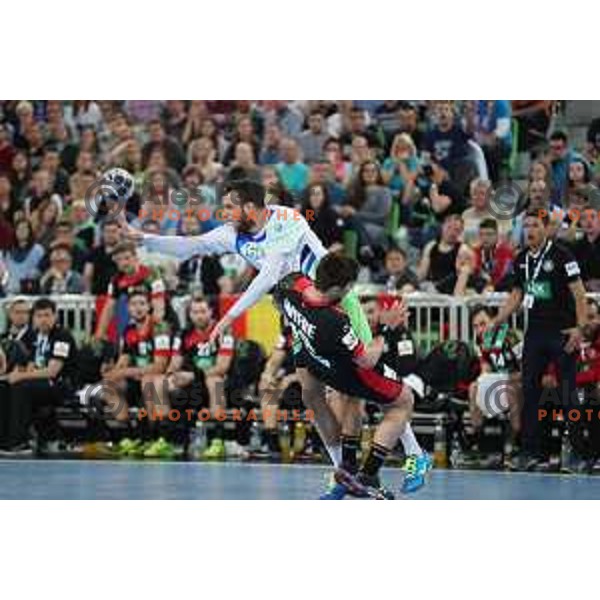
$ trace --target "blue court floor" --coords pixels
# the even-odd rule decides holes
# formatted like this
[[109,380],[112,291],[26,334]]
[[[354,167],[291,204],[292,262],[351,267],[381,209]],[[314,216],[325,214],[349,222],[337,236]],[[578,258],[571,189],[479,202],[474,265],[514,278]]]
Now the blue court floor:
[[[0,499],[315,499],[323,488],[327,467],[306,465],[296,466],[237,463],[180,463],[59,460],[0,460]],[[451,471],[440,470],[432,472],[428,485],[410,498],[423,499],[600,499],[600,477],[472,471]],[[383,479],[397,491],[402,473],[398,470],[385,470]]]

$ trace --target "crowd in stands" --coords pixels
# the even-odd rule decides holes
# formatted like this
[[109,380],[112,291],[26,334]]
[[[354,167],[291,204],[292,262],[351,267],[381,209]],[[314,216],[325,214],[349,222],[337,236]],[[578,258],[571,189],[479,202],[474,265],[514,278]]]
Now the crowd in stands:
[[[137,192],[126,205],[130,220],[147,231],[194,236],[220,224],[215,215],[224,181],[249,177],[268,185],[279,203],[315,211],[311,225],[330,249],[343,249],[362,263],[361,282],[385,282],[400,289],[459,294],[504,289],[514,251],[522,242],[522,216],[529,205],[555,211],[557,234],[576,246],[579,258],[588,257],[585,276],[593,290],[599,283],[598,219],[572,219],[564,209],[600,208],[597,186],[600,176],[598,118],[590,123],[586,145],[574,149],[566,132],[555,127],[565,103],[540,101],[163,101],[1,101],[0,106],[0,294],[102,293],[113,265],[107,259],[119,235],[86,209],[86,201],[97,177],[110,167],[119,166],[134,174]],[[142,258],[164,269],[170,291],[239,292],[254,275],[240,258],[232,256],[175,264],[160,255]],[[518,176],[522,196],[505,219],[490,208],[495,195]],[[167,208],[177,206],[178,192],[197,199],[201,211],[173,220]],[[516,173],[524,157],[529,165],[528,173]]]

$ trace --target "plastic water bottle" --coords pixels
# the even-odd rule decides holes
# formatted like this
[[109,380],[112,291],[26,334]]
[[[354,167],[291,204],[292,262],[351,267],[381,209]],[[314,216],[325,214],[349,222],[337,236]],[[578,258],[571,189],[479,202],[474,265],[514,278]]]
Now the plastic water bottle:
[[249,447],[250,452],[256,452],[260,451],[261,447],[261,438],[260,427],[258,421],[253,421],[251,425],[251,429]]
[[452,468],[459,468],[462,456],[462,451],[459,439],[458,432],[454,431],[452,438],[450,456],[450,464]]
[[561,447],[561,469],[567,469],[570,467],[572,454],[572,446],[570,438],[569,428],[565,425],[562,438]]
[[284,423],[281,427],[279,435],[279,441],[281,453],[282,462],[286,463],[290,462],[291,456],[291,447],[290,445],[291,441],[290,428],[288,423]]
[[207,435],[205,422],[197,421],[193,430],[190,445],[190,455],[193,460],[197,460],[201,458],[203,452],[207,446]]
[[436,421],[434,431],[434,464],[436,468],[446,468],[448,464],[447,450],[446,435],[443,420],[439,417]]
[[361,439],[361,452],[363,458],[368,454],[373,436],[373,431],[371,426],[367,423],[365,423],[362,428]]
[[294,432],[293,453],[295,458],[303,453],[306,441],[306,427],[302,421],[295,422]]

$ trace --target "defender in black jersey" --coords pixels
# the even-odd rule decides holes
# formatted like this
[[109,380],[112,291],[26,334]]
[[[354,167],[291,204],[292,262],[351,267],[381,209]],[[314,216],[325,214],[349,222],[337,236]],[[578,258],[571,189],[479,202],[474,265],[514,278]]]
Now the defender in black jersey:
[[[387,311],[382,323],[382,332],[366,347],[353,332],[348,315],[340,309],[340,300],[351,288],[357,277],[357,265],[353,260],[330,253],[319,262],[315,283],[301,274],[293,274],[283,279],[276,288],[275,299],[294,335],[294,354],[303,391],[303,398],[308,407],[314,410],[318,429],[325,442],[334,447],[341,434],[339,423],[324,400],[324,386],[328,385],[343,393],[364,398],[380,404],[384,412],[384,418],[375,433],[369,452],[356,476],[341,468],[336,471],[336,480],[358,495],[368,495],[380,498],[389,497],[379,483],[379,470],[388,454],[393,450],[410,418],[413,402],[412,390],[402,382],[402,375],[390,359],[395,356],[393,331],[404,321],[405,315],[400,304],[395,311]],[[388,359],[382,359],[387,347]]]

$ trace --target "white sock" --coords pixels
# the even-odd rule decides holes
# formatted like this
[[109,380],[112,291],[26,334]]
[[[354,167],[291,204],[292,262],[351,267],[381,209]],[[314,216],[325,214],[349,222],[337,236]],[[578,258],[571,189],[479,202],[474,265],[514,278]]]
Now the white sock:
[[404,449],[406,455],[415,455],[419,456],[424,453],[415,436],[410,423],[407,423],[402,434],[401,433],[400,439],[403,445]]
[[331,445],[325,444],[328,453],[333,464],[337,468],[341,466],[342,460],[342,448],[340,444]]

